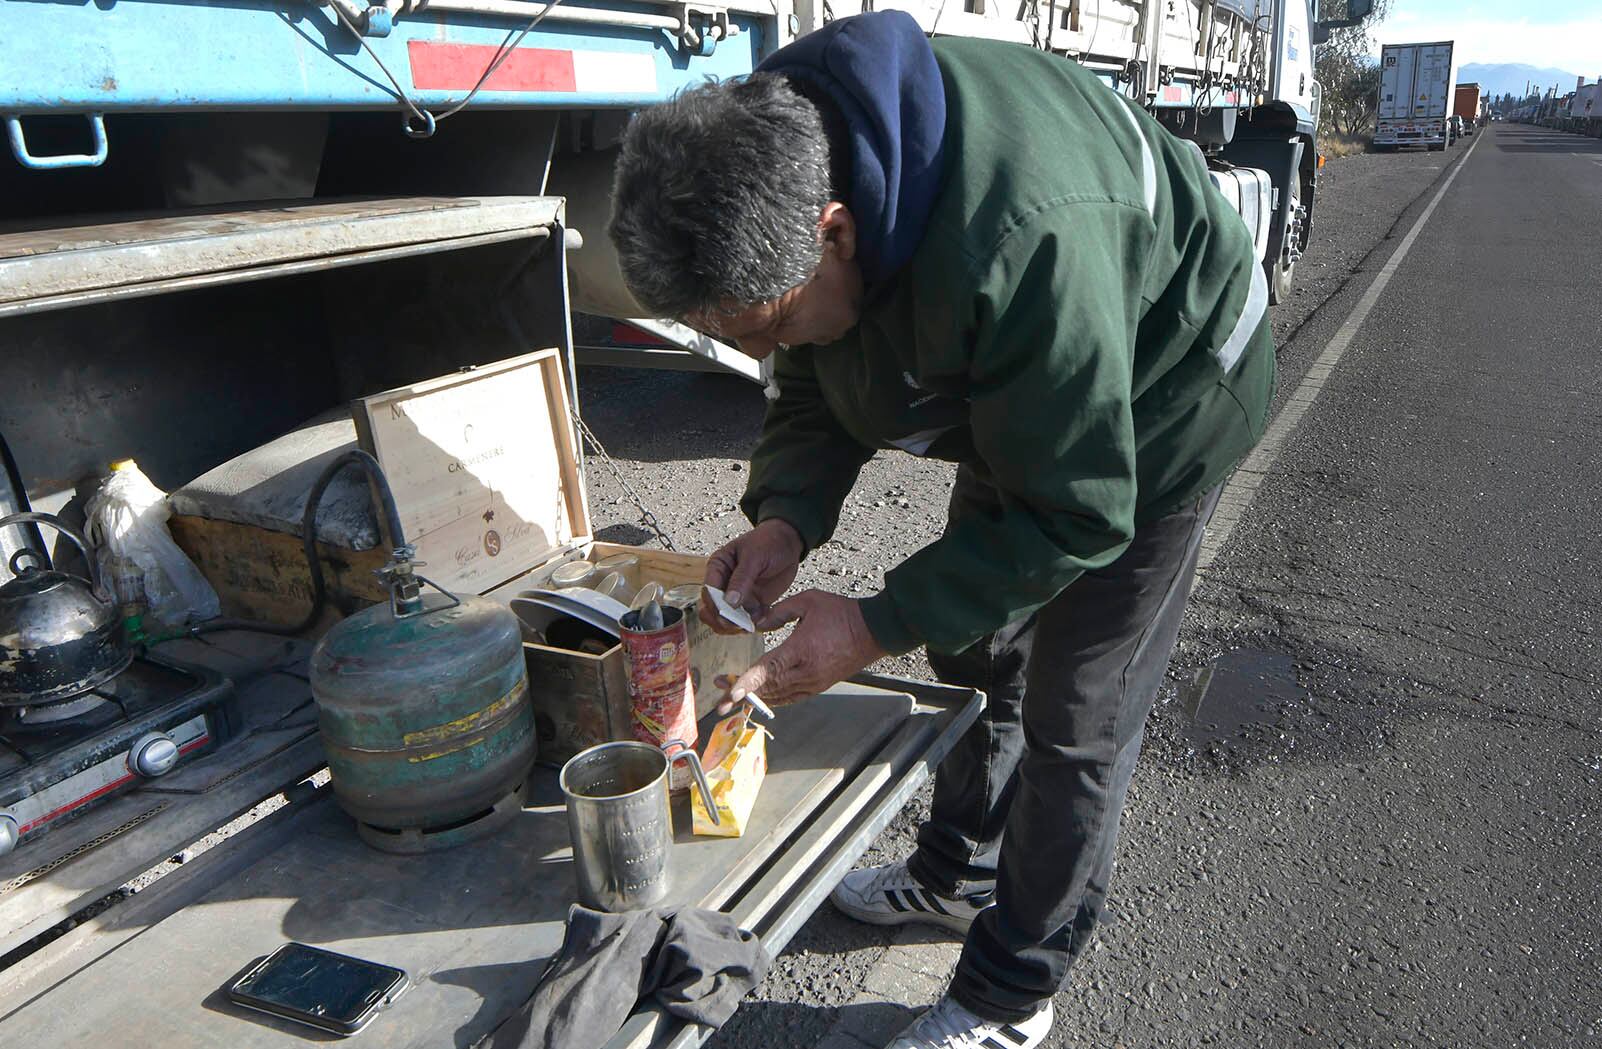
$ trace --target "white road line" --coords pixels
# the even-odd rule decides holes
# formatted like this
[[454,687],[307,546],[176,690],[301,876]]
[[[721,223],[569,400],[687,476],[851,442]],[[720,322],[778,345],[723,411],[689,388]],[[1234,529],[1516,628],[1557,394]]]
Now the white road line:
[[1299,423],[1316,401],[1324,385],[1442,199],[1460,173],[1480,141],[1477,137],[1364,293],[1345,322],[1311,366],[1283,406],[1254,450],[1249,454],[1226,485],[1199,551],[1198,570],[1208,568],[1220,555],[1238,521],[1242,517]]

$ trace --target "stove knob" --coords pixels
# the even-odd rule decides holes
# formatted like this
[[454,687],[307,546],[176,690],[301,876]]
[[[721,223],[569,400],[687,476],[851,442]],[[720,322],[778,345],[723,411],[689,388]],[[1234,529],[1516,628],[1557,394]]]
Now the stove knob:
[[149,732],[135,740],[129,753],[128,764],[130,769],[139,775],[151,778],[158,777],[170,771],[179,760],[179,748],[169,735],[158,732]]
[[8,813],[0,813],[0,857],[10,853],[15,847],[19,839],[19,827],[17,819]]

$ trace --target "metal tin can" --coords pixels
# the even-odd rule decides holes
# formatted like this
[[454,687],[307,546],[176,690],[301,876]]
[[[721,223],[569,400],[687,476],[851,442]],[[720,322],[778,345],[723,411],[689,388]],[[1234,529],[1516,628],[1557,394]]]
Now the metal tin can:
[[[631,729],[635,740],[659,746],[671,740],[682,740],[687,747],[693,748],[697,740],[695,704],[691,678],[686,617],[683,609],[662,607],[664,626],[658,630],[642,631],[638,629],[640,610],[632,610],[620,618],[620,632],[631,703]],[[670,784],[673,790],[687,789],[690,775],[682,765],[674,764]]]

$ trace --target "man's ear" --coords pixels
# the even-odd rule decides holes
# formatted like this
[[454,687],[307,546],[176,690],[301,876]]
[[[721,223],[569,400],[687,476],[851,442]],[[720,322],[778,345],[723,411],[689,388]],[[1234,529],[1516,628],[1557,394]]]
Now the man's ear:
[[854,219],[846,205],[838,201],[830,201],[821,213],[818,225],[819,236],[825,245],[832,245],[836,255],[841,261],[848,261],[854,258],[856,249],[856,229]]

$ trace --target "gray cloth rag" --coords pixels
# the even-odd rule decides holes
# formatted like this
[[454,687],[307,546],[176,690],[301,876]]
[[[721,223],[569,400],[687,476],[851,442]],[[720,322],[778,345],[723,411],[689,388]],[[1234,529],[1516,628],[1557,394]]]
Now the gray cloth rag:
[[527,1003],[495,1030],[485,1045],[489,1049],[599,1049],[615,1035],[640,1002],[653,1000],[674,1016],[715,1029],[731,1016],[744,996],[765,978],[772,961],[766,949],[753,934],[740,929],[728,915],[708,910],[663,908],[614,914],[595,911],[576,905],[570,910],[564,942]]

